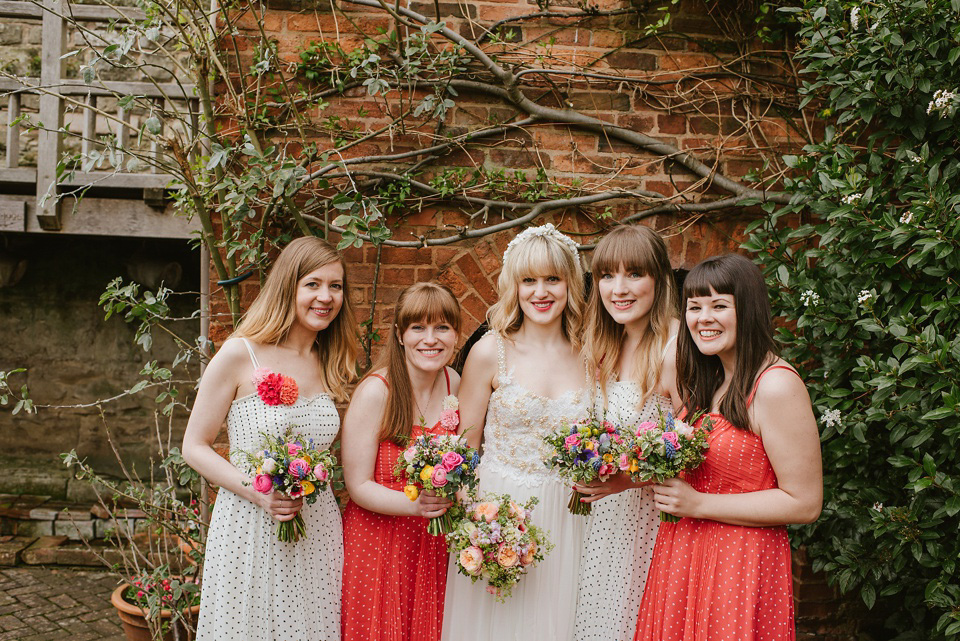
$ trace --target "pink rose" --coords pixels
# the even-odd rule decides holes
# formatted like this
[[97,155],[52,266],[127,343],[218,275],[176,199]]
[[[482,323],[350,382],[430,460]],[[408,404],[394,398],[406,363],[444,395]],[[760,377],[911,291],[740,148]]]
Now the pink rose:
[[444,409],[440,415],[440,423],[443,428],[449,431],[455,429],[459,424],[459,415],[457,410],[453,409]]
[[302,446],[296,443],[287,443],[287,451],[289,456],[295,456],[302,450]]
[[415,460],[417,451],[416,447],[412,446],[404,451],[403,455],[405,460],[408,464],[413,462]]
[[464,549],[460,552],[458,560],[460,564],[469,575],[477,575],[480,571],[483,561],[483,553],[479,547],[471,546]]
[[266,474],[257,474],[253,482],[253,486],[256,491],[264,494],[268,494],[272,492],[273,486],[272,478]]
[[676,433],[672,432],[665,432],[662,437],[664,442],[668,442],[675,448],[679,448],[679,443],[678,438]]
[[576,446],[580,443],[580,437],[579,433],[575,433],[567,436],[564,440],[565,446],[569,449]]
[[431,477],[431,482],[434,487],[444,487],[447,483],[447,470],[441,465],[437,465],[434,469],[433,473]]
[[613,433],[617,430],[616,429],[610,422],[606,421],[605,420],[602,424],[602,425],[607,433]]
[[321,464],[315,466],[313,471],[314,475],[319,482],[325,482],[328,478],[329,474],[326,468]]
[[619,467],[621,470],[625,470],[629,468],[629,458],[628,454],[624,453],[620,455],[619,462]]
[[445,453],[442,457],[440,465],[448,471],[448,472],[453,470],[457,467],[462,464],[464,460],[462,456],[455,452],[451,451]]
[[508,568],[515,566],[519,563],[519,556],[516,551],[512,546],[505,544],[501,544],[498,549],[497,556],[497,562],[501,567]]
[[291,476],[298,479],[302,479],[308,475],[310,471],[309,464],[303,459],[293,459],[288,466],[288,471]]
[[649,421],[646,421],[637,426],[636,435],[639,436],[648,431],[656,429],[657,425],[653,422]]

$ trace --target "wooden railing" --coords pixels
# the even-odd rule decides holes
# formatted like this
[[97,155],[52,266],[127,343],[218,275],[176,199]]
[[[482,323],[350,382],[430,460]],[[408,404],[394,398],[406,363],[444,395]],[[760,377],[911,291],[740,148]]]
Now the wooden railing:
[[[112,171],[68,172],[58,180],[57,167],[62,160],[65,135],[76,135],[63,132],[65,103],[70,103],[75,113],[81,114],[81,151],[86,156],[97,147],[98,100],[105,97],[118,98],[133,96],[152,101],[160,110],[180,105],[186,119],[193,127],[197,126],[199,107],[193,85],[176,83],[102,81],[86,84],[81,80],[63,78],[62,64],[67,38],[67,25],[72,20],[84,22],[129,21],[143,18],[143,11],[134,8],[71,4],[63,0],[0,0],[0,19],[42,20],[42,39],[40,76],[14,79],[0,77],[0,96],[6,95],[7,112],[6,153],[4,169],[0,170],[0,194],[5,187],[22,194],[31,185],[36,196],[34,215],[42,230],[55,231],[61,229],[61,207],[55,194],[65,190],[94,186],[98,191],[142,189],[156,201],[156,193],[170,183],[170,176],[160,173],[155,164],[147,173]],[[38,94],[39,112],[31,121],[38,125],[36,167],[22,167],[20,138],[26,127],[18,121],[22,114],[22,97],[27,94]],[[131,124],[130,112],[119,106],[110,116],[116,148],[127,148],[137,131]],[[151,150],[159,162],[161,150],[154,141]],[[6,211],[7,229],[11,229],[9,203]]]

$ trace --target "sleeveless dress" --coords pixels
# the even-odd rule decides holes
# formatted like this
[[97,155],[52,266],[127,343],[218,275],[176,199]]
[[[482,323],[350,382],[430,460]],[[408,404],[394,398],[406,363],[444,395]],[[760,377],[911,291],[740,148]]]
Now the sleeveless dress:
[[[426,530],[428,519],[421,517],[387,515],[369,511],[352,501],[347,505],[344,515],[344,550],[342,641],[437,641],[440,636],[448,556],[444,537],[431,535]],[[394,467],[404,448],[385,440],[379,445],[374,472],[374,482],[393,490],[402,491],[406,480],[393,475]],[[456,428],[448,431],[438,423],[431,428],[415,425],[411,436],[415,438],[423,433],[440,434],[456,433]],[[450,391],[449,374],[445,368],[448,395]]]
[[[275,533],[277,522],[261,507],[223,488],[219,490],[209,526],[203,572],[197,641],[224,641],[228,639],[255,639],[259,641],[338,641],[340,637],[340,603],[343,554],[341,516],[332,491],[328,486],[313,505],[304,505],[302,513],[308,537],[295,543],[279,542]],[[232,401],[226,420],[231,452],[256,450],[262,443],[264,432],[280,436],[291,423],[320,449],[329,447],[339,431],[339,416],[331,398],[325,394],[299,399],[292,405],[267,405],[255,393]],[[256,370],[259,366],[250,344],[244,340]]]
[[[785,526],[757,527],[734,525],[711,520],[684,518],[676,523],[662,523],[657,537],[652,564],[641,607],[635,641],[794,641],[795,635],[790,546]],[[703,464],[685,478],[697,491],[716,494],[735,494],[777,488],[777,480],[760,438],[753,432],[735,427],[719,413],[711,413],[715,425],[707,438],[710,446]],[[751,403],[760,379],[766,372],[776,368],[793,369],[780,365],[766,369],[758,378],[747,404]]]
[[[594,502],[587,523],[577,602],[575,641],[618,641],[632,638],[634,631],[660,520],[651,489],[645,487],[629,489]],[[644,421],[656,421],[660,408],[665,414],[673,408],[670,399],[655,393],[638,409],[642,399],[639,386],[633,381],[613,381],[608,384],[606,418],[625,426],[635,426]],[[602,398],[598,390],[597,415],[603,415]]]
[[540,501],[531,514],[532,523],[543,528],[555,548],[515,586],[505,603],[497,603],[494,596],[486,592],[486,581],[471,582],[470,578],[459,574],[451,559],[447,583],[442,639],[452,641],[568,641],[573,638],[576,597],[586,520],[569,512],[567,507],[571,486],[544,465],[543,460],[550,454],[540,438],[565,420],[574,422],[588,413],[586,389],[571,391],[555,399],[536,395],[515,382],[507,367],[503,338],[495,334],[498,350],[498,387],[490,395],[484,430],[483,454],[478,470],[480,492],[506,493],[520,503],[535,495]]

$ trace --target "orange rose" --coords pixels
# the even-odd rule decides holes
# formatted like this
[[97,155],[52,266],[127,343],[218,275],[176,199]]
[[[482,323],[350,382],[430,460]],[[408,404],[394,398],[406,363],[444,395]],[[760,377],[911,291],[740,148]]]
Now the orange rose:
[[515,566],[520,562],[519,557],[516,551],[513,547],[506,544],[501,544],[498,549],[497,556],[497,562],[501,567],[508,568]]
[[531,542],[527,550],[527,552],[520,557],[520,563],[525,566],[530,564],[534,562],[534,557],[538,549],[536,543]]
[[489,523],[495,520],[498,516],[499,508],[498,504],[490,502],[484,502],[476,505],[474,509],[474,515],[478,520],[482,518]]

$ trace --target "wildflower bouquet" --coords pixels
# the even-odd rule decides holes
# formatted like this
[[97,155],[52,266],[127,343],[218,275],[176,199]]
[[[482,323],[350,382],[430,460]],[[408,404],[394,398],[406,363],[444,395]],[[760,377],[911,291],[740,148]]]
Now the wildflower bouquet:
[[[263,445],[256,451],[242,453],[250,467],[256,471],[253,483],[254,490],[268,495],[275,490],[282,492],[293,498],[303,497],[307,504],[314,504],[319,493],[327,488],[337,468],[337,461],[328,450],[319,450],[314,447],[313,441],[293,432],[294,426],[290,426],[282,437],[266,435]],[[278,523],[277,538],[284,542],[296,542],[307,535],[302,515],[298,513],[292,520]]]
[[523,505],[514,502],[509,495],[488,494],[480,501],[471,495],[471,501],[464,506],[464,517],[447,536],[448,549],[455,559],[458,572],[471,578],[474,583],[483,577],[487,582],[487,591],[501,603],[511,594],[513,587],[530,568],[535,566],[554,547],[542,530],[530,522],[530,514],[538,501],[537,497],[532,497]]
[[[416,501],[421,490],[428,490],[438,495],[452,500],[462,487],[475,488],[478,480],[475,471],[480,459],[478,452],[468,446],[464,436],[423,434],[416,438],[398,459],[393,472],[397,478],[406,478],[407,483],[403,491],[411,501]],[[453,516],[448,511],[441,516],[430,518],[426,531],[433,535],[442,535],[452,531],[454,524]]]
[[[558,429],[543,437],[543,441],[552,449],[552,455],[543,462],[548,468],[556,469],[562,477],[576,483],[587,483],[597,480],[605,481],[617,471],[616,459],[625,441],[621,428],[608,421],[591,416],[572,424],[562,423]],[[567,507],[572,514],[587,515],[591,513],[591,503],[584,503],[580,500],[584,495],[574,489]]]
[[[683,472],[695,469],[703,462],[708,447],[707,434],[712,428],[710,415],[705,416],[699,428],[675,418],[669,411],[665,416],[661,411],[656,422],[646,421],[636,427],[634,434],[620,453],[618,463],[620,470],[628,474],[632,480],[641,482],[652,481],[659,482],[679,476]],[[660,519],[666,522],[678,522],[680,517],[661,512]],[[697,413],[691,423],[696,423],[702,413]]]

